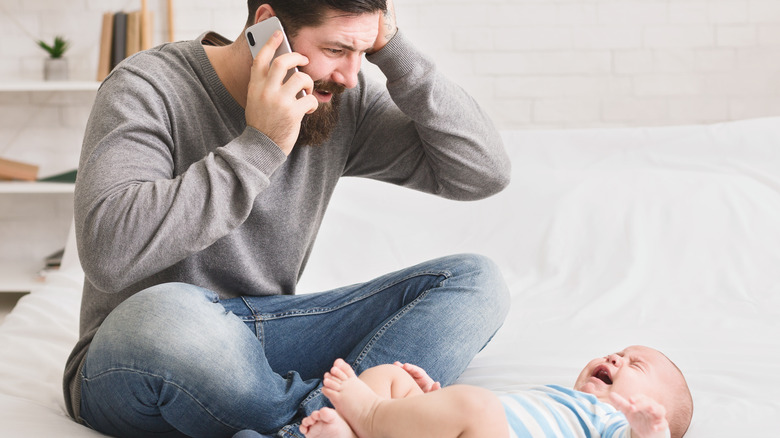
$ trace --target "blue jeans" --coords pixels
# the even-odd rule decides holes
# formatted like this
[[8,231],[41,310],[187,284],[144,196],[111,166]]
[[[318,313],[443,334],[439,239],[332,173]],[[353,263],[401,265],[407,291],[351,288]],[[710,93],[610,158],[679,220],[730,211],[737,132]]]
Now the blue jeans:
[[301,418],[328,404],[321,392],[321,378],[336,358],[342,357],[358,371],[397,360],[418,364],[444,385],[452,383],[499,328],[508,311],[509,295],[500,271],[489,259],[474,255],[456,255],[427,262],[363,283],[316,294],[246,297],[221,300],[209,290],[181,283],[161,284],[137,293],[118,306],[104,321],[90,346],[82,372],[80,417],[92,428],[111,435],[131,437],[160,436],[228,437],[244,429],[283,436],[301,436],[296,427]]

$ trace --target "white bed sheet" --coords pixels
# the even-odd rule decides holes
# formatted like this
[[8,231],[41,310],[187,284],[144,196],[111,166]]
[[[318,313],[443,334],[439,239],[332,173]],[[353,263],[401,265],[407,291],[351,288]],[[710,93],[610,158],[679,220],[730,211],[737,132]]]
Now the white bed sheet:
[[[512,290],[512,305],[507,322],[459,380],[503,392],[529,384],[546,383],[570,385],[587,360],[632,344],[652,345],[668,354],[686,374],[694,396],[695,416],[688,437],[780,436],[780,272],[780,117],[702,126],[551,131],[516,131],[503,133],[513,161],[513,181],[505,192],[481,202],[457,203],[371,181],[344,179],[337,190],[300,287],[302,292],[326,289],[366,279],[426,259],[457,252],[477,252],[491,256],[501,267]],[[20,302],[0,329],[0,436],[17,437],[53,435],[75,437],[98,435],[66,419],[60,393],[60,372],[76,336],[80,291],[79,266],[71,260],[69,266]]]

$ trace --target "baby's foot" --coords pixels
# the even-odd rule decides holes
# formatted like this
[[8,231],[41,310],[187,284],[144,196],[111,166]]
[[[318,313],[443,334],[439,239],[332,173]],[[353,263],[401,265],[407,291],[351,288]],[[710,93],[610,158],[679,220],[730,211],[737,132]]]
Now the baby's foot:
[[309,416],[303,419],[299,428],[306,438],[357,438],[346,421],[334,410],[328,407],[315,411]]
[[382,400],[371,388],[358,378],[353,369],[342,359],[337,359],[330,372],[326,373],[323,380],[323,394],[327,396],[337,411],[346,421],[356,435],[361,438],[367,438],[373,435],[370,429],[376,408]]

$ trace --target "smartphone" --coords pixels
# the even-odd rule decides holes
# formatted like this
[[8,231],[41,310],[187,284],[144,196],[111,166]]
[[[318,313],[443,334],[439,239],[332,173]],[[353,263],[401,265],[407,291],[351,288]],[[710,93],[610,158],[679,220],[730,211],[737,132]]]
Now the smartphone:
[[[244,32],[249,45],[253,58],[256,58],[260,50],[268,40],[272,36],[274,32],[278,30],[282,31],[283,41],[277,49],[272,59],[284,54],[293,52],[292,51],[289,41],[279,20],[275,15],[250,27]],[[284,79],[284,83],[299,69],[295,68],[290,69]],[[306,96],[306,92],[302,89],[298,97]]]

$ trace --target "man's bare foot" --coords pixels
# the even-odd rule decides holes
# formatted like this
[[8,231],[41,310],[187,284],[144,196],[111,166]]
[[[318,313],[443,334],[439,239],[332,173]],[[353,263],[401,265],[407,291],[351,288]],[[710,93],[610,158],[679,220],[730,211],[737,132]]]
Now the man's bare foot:
[[337,411],[349,425],[358,438],[369,438],[373,435],[370,427],[373,423],[373,417],[377,408],[382,400],[368,385],[359,379],[352,368],[342,359],[336,359],[330,372],[326,373],[323,379],[323,394],[327,396]]
[[345,420],[333,409],[325,407],[312,413],[311,415],[303,419],[299,428],[300,432],[304,434],[306,438],[357,438]]
[[407,363],[395,362],[394,365],[398,366],[405,370],[413,379],[425,394],[436,390],[441,389],[441,384],[431,378],[423,368],[412,364]]

